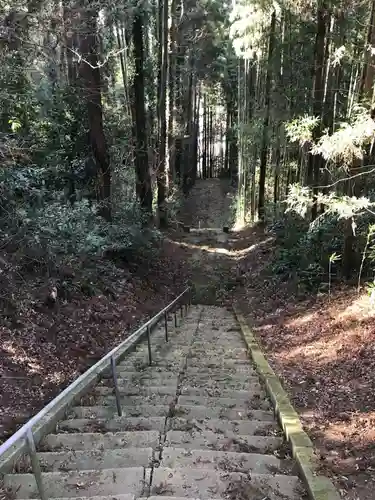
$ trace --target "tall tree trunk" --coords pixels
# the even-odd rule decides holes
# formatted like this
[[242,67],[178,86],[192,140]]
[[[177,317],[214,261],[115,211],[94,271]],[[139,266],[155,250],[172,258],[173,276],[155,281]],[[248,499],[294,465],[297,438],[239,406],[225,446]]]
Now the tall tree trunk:
[[[315,45],[314,66],[314,77],[313,100],[312,111],[314,116],[320,118],[319,125],[313,130],[313,139],[316,143],[321,135],[322,125],[322,116],[324,105],[324,91],[325,51],[325,43],[327,23],[327,17],[328,11],[324,4],[318,9],[317,18],[317,29]],[[310,153],[308,160],[308,166],[307,175],[308,185],[313,186],[314,200],[312,210],[312,220],[316,220],[318,207],[316,199],[317,193],[317,187],[319,184],[320,171],[324,161],[322,155],[314,155]]]
[[83,82],[88,113],[90,142],[93,154],[97,167],[99,179],[99,196],[101,207],[101,213],[107,220],[111,220],[111,174],[110,165],[103,125],[101,90],[101,79],[100,70],[98,65],[97,20],[97,11],[93,8],[81,9],[81,13],[82,26],[80,38],[80,48],[82,56],[79,68],[79,73]]
[[276,13],[274,10],[271,17],[269,40],[267,66],[265,88],[265,113],[263,123],[263,128],[260,158],[259,194],[258,201],[258,215],[260,221],[264,221],[265,197],[265,186],[268,151],[268,131],[270,116],[270,102],[272,70],[272,59],[274,47],[275,37]]
[[136,148],[135,159],[136,177],[137,175],[136,188],[137,194],[139,198],[141,206],[148,215],[152,216],[152,198],[151,179],[148,162],[148,154],[146,128],[145,95],[144,70],[144,52],[143,29],[143,14],[139,7],[135,14],[133,24],[133,41],[134,49],[135,71],[133,91],[135,100],[135,139]]
[[158,199],[159,221],[161,227],[167,226],[167,217],[165,205],[166,189],[166,150],[167,134],[166,111],[167,78],[168,68],[168,0],[160,0],[160,6],[162,13],[160,20],[162,25],[159,31],[161,37],[159,41],[161,54],[161,61],[158,110],[159,122],[159,157],[157,174],[158,194]]

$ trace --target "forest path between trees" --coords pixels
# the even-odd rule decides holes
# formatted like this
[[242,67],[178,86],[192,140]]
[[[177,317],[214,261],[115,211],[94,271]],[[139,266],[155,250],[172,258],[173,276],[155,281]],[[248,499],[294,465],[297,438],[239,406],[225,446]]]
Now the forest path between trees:
[[[233,291],[241,281],[241,276],[246,269],[251,268],[251,262],[247,262],[250,254],[257,260],[260,252],[266,251],[267,243],[271,240],[257,227],[249,228],[244,231],[235,231],[231,229],[235,225],[236,205],[236,194],[228,179],[213,179],[197,180],[190,194],[184,201],[179,214],[179,220],[189,227],[190,232],[184,232],[178,231],[170,233],[171,240],[185,251],[183,257],[186,266],[189,270],[197,301],[202,304],[215,305],[230,305],[233,299]],[[228,233],[222,231],[225,226],[232,230]]]

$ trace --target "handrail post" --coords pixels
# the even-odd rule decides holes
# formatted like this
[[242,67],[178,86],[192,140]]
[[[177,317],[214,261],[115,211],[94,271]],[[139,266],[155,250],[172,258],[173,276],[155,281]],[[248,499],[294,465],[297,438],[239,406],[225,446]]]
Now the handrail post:
[[26,435],[26,439],[29,451],[32,466],[32,470],[34,475],[40,497],[41,500],[48,500],[44,487],[42,477],[42,473],[39,461],[37,455],[35,443],[32,431],[31,429],[28,429]]
[[168,323],[167,312],[165,312],[164,316],[165,332],[165,339],[167,343],[169,339],[168,338]]
[[151,350],[150,333],[150,328],[151,327],[147,326],[147,337],[148,349],[149,365],[153,364],[152,363],[152,354]]
[[174,318],[175,322],[174,320],[175,325],[176,329],[178,325],[177,322],[177,313],[175,309],[174,314]]
[[183,304],[181,304],[180,307],[180,313],[182,319],[183,317]]
[[111,361],[112,375],[114,386],[115,394],[118,416],[122,417],[122,411],[121,407],[120,396],[118,386],[117,373],[115,360],[113,356],[111,356],[110,363]]

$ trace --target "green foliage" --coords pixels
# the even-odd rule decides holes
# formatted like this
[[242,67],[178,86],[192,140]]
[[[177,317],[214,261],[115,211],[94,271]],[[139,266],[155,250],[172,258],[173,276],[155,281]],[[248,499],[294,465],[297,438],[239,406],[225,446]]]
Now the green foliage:
[[319,122],[319,118],[315,117],[312,117],[308,115],[303,116],[295,119],[285,124],[286,131],[288,139],[292,142],[298,142],[302,146],[306,143],[311,143],[313,139],[313,129],[317,126]]
[[65,202],[63,193],[56,193],[56,199],[39,207],[24,204],[17,207],[12,212],[3,213],[1,224],[0,239],[2,246],[17,253],[20,261],[30,271],[36,268],[47,266],[49,268],[62,259],[71,256],[105,255],[109,253],[118,252],[136,251],[144,252],[159,234],[156,230],[145,230],[143,216],[137,204],[125,203],[118,208],[111,223],[103,219],[98,213],[98,207],[85,199],[70,205]]
[[277,248],[271,267],[271,271],[276,274],[283,280],[296,279],[304,287],[310,289],[317,289],[328,275],[330,259],[330,255],[335,255],[341,252],[344,240],[337,216],[328,215],[317,223],[312,225],[296,214],[288,213],[281,219],[269,228],[276,238]]

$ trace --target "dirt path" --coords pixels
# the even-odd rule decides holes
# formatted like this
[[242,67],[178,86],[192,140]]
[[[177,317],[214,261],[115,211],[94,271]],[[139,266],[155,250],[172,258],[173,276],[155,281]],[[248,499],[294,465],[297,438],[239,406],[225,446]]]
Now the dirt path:
[[231,188],[228,180],[215,179],[197,180],[191,193],[185,200],[181,210],[182,222],[195,228],[221,228],[226,225],[232,226],[234,213],[233,206],[235,201],[233,188]]

